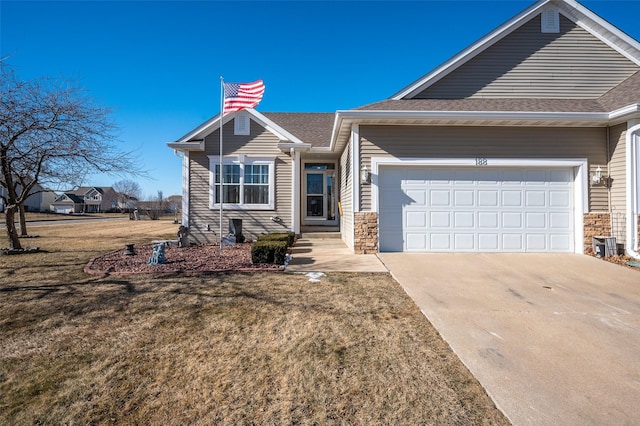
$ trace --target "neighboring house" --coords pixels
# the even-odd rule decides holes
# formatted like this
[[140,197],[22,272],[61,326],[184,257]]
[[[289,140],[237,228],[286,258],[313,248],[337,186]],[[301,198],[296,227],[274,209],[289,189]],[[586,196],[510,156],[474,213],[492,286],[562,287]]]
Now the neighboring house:
[[[40,184],[36,184],[27,198],[24,204],[26,211],[48,211],[50,207],[51,202],[53,202],[57,196],[55,192],[45,189]],[[6,194],[6,188],[0,186],[0,212],[3,212],[5,203],[4,198]]]
[[[386,100],[352,110],[338,111],[334,114],[294,113],[261,113],[250,109],[226,115],[223,120],[223,192],[231,202],[225,204],[224,220],[243,219],[243,232],[247,237],[284,229],[299,233],[322,226],[340,232],[345,243],[357,253],[386,251],[469,252],[585,252],[595,235],[614,235],[630,254],[637,255],[640,172],[640,44],[580,4],[570,0],[541,0],[462,52]],[[219,144],[220,118],[219,114],[168,147],[183,152],[183,220],[196,243],[217,241],[219,196]]]
[[51,210],[57,213],[94,213],[110,211],[118,208],[118,194],[110,187],[80,187],[70,191],[66,191],[57,197],[51,204]]

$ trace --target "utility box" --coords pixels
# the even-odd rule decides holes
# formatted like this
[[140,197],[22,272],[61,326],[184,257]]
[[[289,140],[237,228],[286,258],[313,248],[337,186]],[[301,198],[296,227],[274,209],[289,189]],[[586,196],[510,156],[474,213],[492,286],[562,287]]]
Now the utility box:
[[592,238],[592,244],[593,250],[597,257],[609,257],[617,254],[617,246],[615,237],[596,236]]

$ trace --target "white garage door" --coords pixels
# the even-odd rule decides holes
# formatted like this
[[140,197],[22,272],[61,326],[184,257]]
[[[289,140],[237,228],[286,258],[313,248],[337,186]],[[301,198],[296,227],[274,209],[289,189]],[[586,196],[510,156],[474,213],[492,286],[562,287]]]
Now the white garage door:
[[379,177],[379,246],[381,251],[490,252],[574,252],[574,206],[573,187],[574,175],[572,169],[469,168],[405,167],[381,167]]
[[68,214],[72,212],[72,207],[68,206],[54,206],[54,212],[57,213]]

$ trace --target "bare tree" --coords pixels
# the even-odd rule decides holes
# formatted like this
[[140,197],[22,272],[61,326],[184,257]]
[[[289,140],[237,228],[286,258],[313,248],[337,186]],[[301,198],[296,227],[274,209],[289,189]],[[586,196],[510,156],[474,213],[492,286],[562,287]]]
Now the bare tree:
[[137,182],[128,179],[124,179],[117,182],[113,185],[113,189],[117,192],[117,200],[119,208],[122,210],[131,208],[132,201],[139,201],[141,197],[142,191],[140,186]]
[[148,208],[146,210],[147,214],[151,220],[158,220],[162,214],[167,210],[167,202],[163,195],[163,191],[158,189],[156,197],[151,196],[147,204]]
[[21,249],[15,225],[15,215],[37,183],[53,189],[82,184],[87,171],[127,175],[134,175],[142,173],[131,152],[120,152],[115,145],[115,126],[109,119],[110,110],[96,105],[84,90],[71,83],[42,78],[25,81],[19,80],[7,65],[0,63],[0,183],[5,189],[5,223],[10,249]]

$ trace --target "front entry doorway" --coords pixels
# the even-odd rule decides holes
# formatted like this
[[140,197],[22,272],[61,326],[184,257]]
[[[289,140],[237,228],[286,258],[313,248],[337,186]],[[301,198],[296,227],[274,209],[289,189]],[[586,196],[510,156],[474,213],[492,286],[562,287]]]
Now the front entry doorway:
[[336,195],[335,190],[336,172],[334,163],[305,163],[303,173],[303,223],[306,225],[320,225],[334,226],[338,224]]

